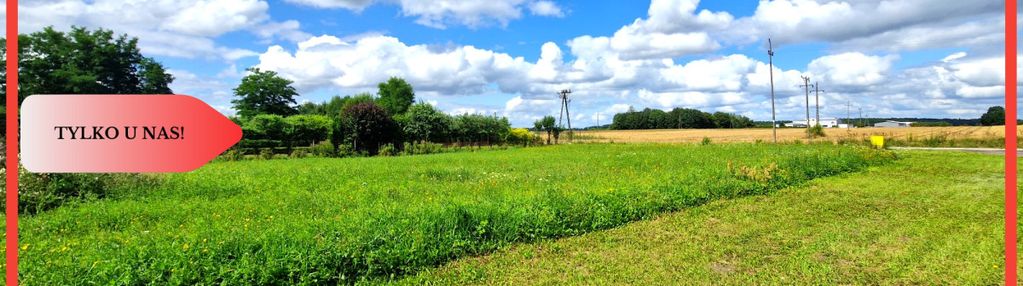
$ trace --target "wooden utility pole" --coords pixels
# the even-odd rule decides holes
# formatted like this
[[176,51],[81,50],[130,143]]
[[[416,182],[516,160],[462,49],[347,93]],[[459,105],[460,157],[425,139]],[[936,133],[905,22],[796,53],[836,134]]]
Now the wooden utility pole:
[[[851,101],[847,101],[847,116],[846,120],[849,121],[851,121]],[[851,126],[848,121],[847,124],[847,129],[850,129],[851,127]]]
[[568,124],[569,140],[571,143],[573,135],[571,124],[571,120],[569,110],[569,102],[571,101],[568,96],[572,91],[568,89],[564,89],[566,90],[561,90],[558,94],[561,101],[561,108],[562,112],[559,112],[559,124],[558,122],[559,127],[563,127],[562,122],[562,113]]
[[[800,77],[804,80],[804,84],[800,86],[805,87],[806,107],[806,122],[807,128],[809,131],[810,125],[809,104],[809,87],[812,86],[809,82],[810,77],[806,76],[802,76]],[[807,132],[807,137],[808,139],[812,139],[810,132]]]
[[817,125],[820,125],[819,100],[819,93],[823,91],[819,89],[819,82],[815,82],[814,86],[815,88],[815,95],[816,115],[816,119]]
[[773,142],[777,144],[777,125],[776,120],[775,101],[775,97],[773,79],[773,55],[774,55],[772,43],[770,38],[768,39],[769,45],[768,51],[769,59],[769,72],[771,92],[772,123],[772,128]]

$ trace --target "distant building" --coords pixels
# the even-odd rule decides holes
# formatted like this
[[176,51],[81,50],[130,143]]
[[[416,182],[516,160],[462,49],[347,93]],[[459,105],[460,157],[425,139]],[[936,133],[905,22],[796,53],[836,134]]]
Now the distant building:
[[877,123],[874,124],[874,127],[896,127],[894,128],[903,127],[909,127],[914,123],[912,122],[904,122],[889,120],[886,121]]
[[[841,120],[834,118],[822,118],[820,121],[820,125],[825,128],[834,128],[832,127],[847,128],[849,125],[841,123]],[[808,127],[808,126],[817,125],[817,119],[811,118],[808,125],[806,120],[796,120],[785,124],[786,127]]]

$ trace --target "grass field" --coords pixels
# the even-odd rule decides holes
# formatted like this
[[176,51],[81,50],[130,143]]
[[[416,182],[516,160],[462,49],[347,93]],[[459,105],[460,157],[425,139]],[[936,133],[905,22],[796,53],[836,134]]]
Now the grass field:
[[213,163],[193,172],[168,176],[155,186],[122,186],[108,198],[64,206],[20,219],[20,276],[25,285],[152,284],[334,284],[413,273],[456,258],[484,254],[514,243],[569,236],[610,228],[719,199],[765,193],[818,178],[858,170],[891,161],[891,153],[858,148],[829,145],[777,145],[735,144],[719,145],[579,144],[478,153],[458,153],[404,157],[276,160]]
[[962,153],[902,152],[897,163],[871,168],[867,171],[815,180],[809,185],[792,187],[767,195],[719,201],[618,228],[565,239],[518,245],[487,256],[467,258],[404,280],[400,284],[436,283],[521,285],[604,284],[658,285],[666,282],[695,285],[731,284],[844,285],[993,285],[1001,283],[1003,267],[1003,218],[1002,157]]
[[[652,143],[699,143],[705,138],[709,138],[713,142],[772,142],[772,128],[754,128],[752,129],[677,129],[655,130],[620,130],[576,131],[576,138],[581,142]],[[993,141],[1004,140],[1004,126],[957,126],[953,127],[872,128],[858,128],[846,129],[830,128],[824,129],[827,137],[814,139],[816,141],[836,141],[843,140],[860,141],[865,140],[872,135],[882,135],[888,138],[903,141],[919,141],[939,139],[953,141],[966,139],[975,140]],[[805,128],[779,128],[778,133],[778,140],[782,142],[805,141],[806,137]],[[567,139],[567,134],[562,136]]]

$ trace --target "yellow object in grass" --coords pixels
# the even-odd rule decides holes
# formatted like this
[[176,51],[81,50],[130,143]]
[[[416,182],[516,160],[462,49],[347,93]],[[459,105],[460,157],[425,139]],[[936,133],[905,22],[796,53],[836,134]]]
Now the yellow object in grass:
[[885,143],[884,136],[870,136],[870,141],[873,146],[877,148],[884,148]]

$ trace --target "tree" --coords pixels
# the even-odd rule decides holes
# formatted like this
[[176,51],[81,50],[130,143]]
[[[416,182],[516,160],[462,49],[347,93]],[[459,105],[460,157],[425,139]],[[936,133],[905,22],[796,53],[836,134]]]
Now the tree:
[[985,126],[1002,125],[1005,121],[1005,109],[1000,106],[992,106],[982,115],[980,119],[980,123]]
[[342,112],[340,123],[340,127],[345,135],[345,140],[352,145],[354,150],[361,151],[365,151],[372,155],[377,154],[381,145],[393,142],[397,128],[395,123],[385,110],[376,104],[371,102],[363,102],[345,108]]
[[437,143],[443,141],[450,136],[452,121],[451,117],[436,109],[432,105],[424,103],[419,103],[411,106],[406,113],[396,116],[396,121],[398,121],[407,140],[413,142],[428,141]]
[[244,77],[238,87],[234,89],[235,96],[239,98],[231,101],[240,116],[245,117],[250,117],[259,114],[273,114],[285,116],[296,114],[297,110],[292,105],[296,103],[294,97],[298,95],[297,91],[291,85],[293,81],[280,77],[275,71],[263,71],[257,68],[251,68],[247,70],[251,73]]
[[547,138],[546,142],[548,145],[551,144],[551,139],[557,129],[556,124],[555,118],[552,116],[546,116],[534,122],[534,127],[537,131],[541,131],[547,133]]
[[[100,29],[90,31],[82,27],[73,27],[67,32],[60,32],[46,26],[42,31],[19,36],[19,102],[31,94],[161,94],[173,93],[169,86],[174,79],[161,64],[150,58],[143,56],[137,46],[138,38],[130,38],[124,34],[116,36],[109,30]],[[6,62],[6,49],[2,54]]]
[[285,118],[285,135],[289,142],[288,146],[309,146],[329,138],[332,126],[332,122],[328,117],[321,115],[295,115]]
[[379,97],[378,102],[384,109],[392,115],[397,115],[405,113],[414,101],[414,91],[412,86],[403,79],[396,77],[391,77],[388,81],[378,84],[378,93]]

